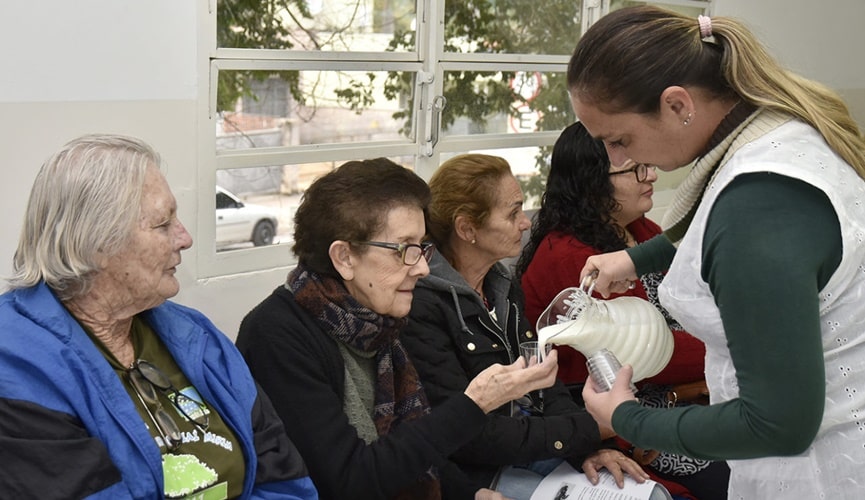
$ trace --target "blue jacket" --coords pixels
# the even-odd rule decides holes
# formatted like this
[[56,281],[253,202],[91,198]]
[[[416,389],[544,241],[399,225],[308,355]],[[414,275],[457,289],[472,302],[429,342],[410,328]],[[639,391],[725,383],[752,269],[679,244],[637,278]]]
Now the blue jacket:
[[[10,291],[0,296],[0,465],[0,491],[15,498],[162,498],[164,488],[161,455],[119,378],[94,343],[44,283],[31,288]],[[287,436],[267,397],[260,393],[243,360],[231,341],[198,311],[169,302],[141,314],[165,344],[188,379],[233,430],[241,444],[247,469],[242,498],[317,499],[317,495],[301,458]]]

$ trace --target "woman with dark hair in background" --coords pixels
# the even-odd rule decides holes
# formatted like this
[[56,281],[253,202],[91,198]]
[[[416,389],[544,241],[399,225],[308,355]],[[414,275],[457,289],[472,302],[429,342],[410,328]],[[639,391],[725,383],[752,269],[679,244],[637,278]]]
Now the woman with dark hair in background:
[[[526,315],[533,324],[561,289],[580,286],[580,272],[590,256],[632,247],[661,233],[660,227],[644,215],[653,208],[653,184],[658,178],[653,167],[628,161],[622,166],[611,166],[602,142],[592,138],[579,121],[564,129],[554,146],[546,190],[531,230],[531,236],[516,266],[526,298]],[[659,374],[638,383],[642,404],[659,407],[688,402],[689,396],[701,401],[705,400],[704,362],[705,346],[674,321],[658,302],[657,288],[664,276],[659,272],[650,272],[640,276],[632,288],[617,296],[632,296],[651,302],[665,317],[674,337],[674,348],[671,360]],[[674,454],[635,450],[634,458],[675,494],[688,493],[702,500],[725,498],[728,469],[725,463],[694,459]],[[559,345],[559,379],[569,385],[577,398],[588,375],[585,356],[571,347]],[[622,441],[623,450],[631,449],[630,443]]]

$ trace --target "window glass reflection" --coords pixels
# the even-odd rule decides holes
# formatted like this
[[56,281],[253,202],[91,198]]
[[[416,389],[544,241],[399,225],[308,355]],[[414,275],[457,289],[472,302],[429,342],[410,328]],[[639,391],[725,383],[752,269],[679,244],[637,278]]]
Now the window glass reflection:
[[491,53],[569,55],[573,50],[580,35],[583,0],[544,0],[541,4],[536,0],[487,0],[468,2],[464,0],[447,0],[445,6],[445,50],[449,52],[468,53]]
[[413,39],[415,27],[415,0],[219,0],[217,12],[217,43],[218,47],[287,50],[322,51],[390,51],[405,49],[393,41],[408,38]]
[[[217,124],[217,150],[228,150],[267,147],[334,143],[408,140],[406,132],[412,117],[408,94],[412,87],[394,86],[388,72],[324,71],[288,71],[267,73],[258,71],[220,71],[218,100],[220,112]],[[413,80],[414,72],[393,73],[395,78]],[[246,92],[236,92],[236,88],[248,88]]]
[[[290,246],[293,242],[293,218],[303,193],[314,180],[341,165],[344,161],[323,161],[312,163],[226,169],[216,170],[215,249],[219,252],[251,248],[276,244]],[[410,169],[414,168],[414,157],[397,157],[392,160]]]
[[445,72],[447,105],[442,114],[443,135],[497,134],[502,133],[531,133],[540,131],[561,130],[575,120],[568,97],[565,73],[546,73],[527,71],[504,72],[452,71]]

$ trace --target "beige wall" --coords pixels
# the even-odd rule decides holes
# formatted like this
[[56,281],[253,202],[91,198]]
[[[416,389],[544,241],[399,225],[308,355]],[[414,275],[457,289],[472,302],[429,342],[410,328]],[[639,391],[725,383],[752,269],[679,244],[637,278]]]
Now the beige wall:
[[714,14],[735,17],[747,23],[774,56],[787,68],[808,78],[817,80],[836,90],[845,97],[860,125],[865,126],[865,34],[860,27],[865,18],[865,0],[833,0],[829,2],[816,2],[804,0],[714,0],[712,9]]
[[[115,132],[138,136],[152,143],[164,156],[168,179],[179,202],[180,217],[194,236],[199,233],[198,222],[213,214],[198,214],[199,196],[213,196],[196,190],[200,166],[198,112],[208,98],[199,92],[199,81],[207,78],[206,51],[199,51],[198,41],[204,30],[199,12],[206,12],[212,0],[150,0],[142,2],[44,0],[39,2],[7,2],[3,8],[4,29],[0,31],[0,44],[3,48],[0,90],[0,214],[0,275],[9,274],[29,188],[43,160],[69,139],[88,132]],[[847,96],[860,123],[865,123],[865,65],[861,64],[865,37],[859,26],[865,15],[865,3],[860,0],[835,0],[817,5],[812,0],[716,0],[715,12],[745,16],[785,63],[811,77],[824,81]],[[196,249],[185,252],[179,274],[183,289],[177,301],[200,309],[228,334],[233,337],[243,315],[283,280],[287,269],[279,268],[218,278],[200,279]],[[658,188],[674,186],[682,172],[664,174]],[[657,197],[659,214],[670,194],[660,189]]]
[[[857,121],[860,127],[860,129],[865,130],[865,86],[857,88],[843,88],[837,89],[841,96],[845,99],[852,114]],[[865,72],[865,61],[859,65],[863,70],[861,71]],[[861,57],[865,60],[865,54]]]

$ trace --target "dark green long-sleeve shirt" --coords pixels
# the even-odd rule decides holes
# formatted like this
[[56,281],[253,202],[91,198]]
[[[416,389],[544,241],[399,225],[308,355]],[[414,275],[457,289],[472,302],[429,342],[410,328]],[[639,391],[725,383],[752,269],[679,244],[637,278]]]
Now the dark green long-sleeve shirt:
[[[831,203],[822,191],[800,180],[769,173],[755,173],[739,176],[724,189],[711,210],[703,240],[701,277],[709,286],[721,315],[739,385],[740,398],[720,404],[652,411],[630,402],[620,405],[613,414],[613,428],[625,439],[643,447],[669,451],[707,459],[741,459],[801,453],[812,442],[822,419],[825,396],[825,380],[818,295],[840,263],[842,252],[840,225]],[[668,268],[676,248],[662,235],[628,251],[639,273]]]

